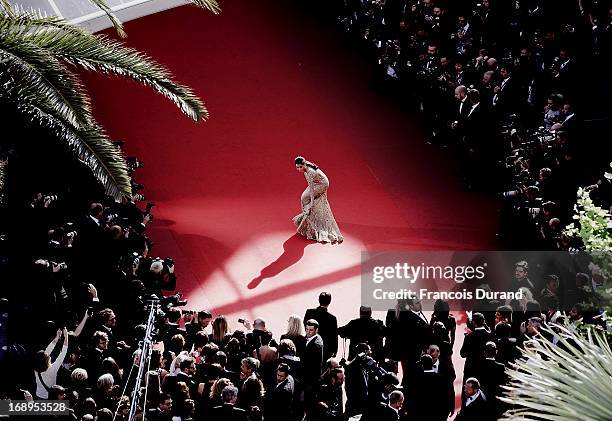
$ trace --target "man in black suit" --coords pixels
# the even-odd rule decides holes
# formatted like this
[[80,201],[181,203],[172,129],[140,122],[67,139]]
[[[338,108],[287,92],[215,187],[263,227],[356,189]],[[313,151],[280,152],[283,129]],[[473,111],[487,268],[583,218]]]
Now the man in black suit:
[[[439,374],[446,380],[451,384],[452,384],[456,377],[456,372],[455,374],[454,368],[450,362],[446,358],[444,361],[440,359],[440,346],[433,344],[428,347],[426,353],[432,358],[433,364],[432,368],[434,372]],[[424,369],[420,361],[417,365],[420,373],[424,372]]]
[[88,213],[81,221],[79,225],[79,234],[76,246],[87,248],[89,252],[91,247],[98,247],[102,238],[104,228],[102,219],[104,211],[104,206],[100,203],[91,203]]
[[327,292],[322,292],[319,296],[319,307],[308,309],[305,314],[304,318],[304,322],[313,319],[317,321],[319,325],[319,334],[323,340],[324,348],[324,360],[331,358],[336,356],[338,347],[338,327],[336,317],[327,310],[331,302],[331,295]]
[[319,325],[317,321],[313,319],[306,320],[306,335],[307,341],[304,354],[304,395],[305,407],[307,414],[311,414],[314,410],[315,400],[315,396],[322,371],[323,363],[323,354],[324,344],[322,338],[318,333]]
[[398,421],[400,418],[399,412],[403,406],[404,400],[404,396],[402,392],[397,389],[389,394],[389,402],[380,402],[366,414],[362,415],[361,421]]
[[280,421],[291,420],[293,417],[293,401],[295,385],[294,379],[289,373],[290,369],[288,364],[280,363],[276,371],[276,379],[277,383],[275,387],[267,393],[268,400],[266,409],[265,418],[268,421]]
[[496,361],[497,346],[495,342],[490,341],[485,344],[485,359],[482,364],[479,371],[478,378],[480,382],[481,389],[491,405],[491,409],[497,417],[501,416],[503,409],[503,403],[497,400],[502,393],[501,386],[507,383],[508,379],[505,373],[505,366]]
[[382,356],[383,346],[383,340],[386,328],[381,320],[372,319],[372,307],[360,306],[360,318],[351,320],[347,325],[338,328],[338,334],[343,338],[350,339],[350,343],[348,360],[352,360],[357,355],[356,346],[361,343],[367,343],[370,347],[372,352],[372,356],[375,360],[379,360]]
[[212,315],[208,310],[203,310],[197,312],[197,320],[193,321],[189,323],[185,323],[185,328],[187,335],[186,342],[186,348],[190,349],[195,340],[195,336],[196,336],[198,332],[203,331],[209,326],[212,320]]
[[462,157],[461,161],[462,169],[461,171],[468,190],[475,184],[482,182],[482,174],[484,169],[487,165],[492,153],[492,134],[490,118],[487,116],[488,112],[481,101],[480,92],[475,89],[470,89],[467,94],[469,110],[463,122],[462,129],[463,138],[461,147]]
[[92,387],[94,387],[99,376],[103,374],[102,367],[102,362],[107,356],[109,341],[108,335],[104,332],[96,331],[91,338],[91,347],[89,351],[85,353],[85,357],[80,359],[78,366],[86,370],[88,374],[89,381]]
[[166,313],[164,318],[165,324],[160,327],[160,334],[163,339],[165,349],[171,349],[171,340],[175,335],[180,334],[184,339],[187,335],[185,329],[181,328],[179,324],[181,317],[181,311],[177,308],[170,308]]
[[460,85],[455,88],[454,96],[457,102],[455,110],[455,114],[454,118],[455,126],[458,129],[466,117],[470,109],[470,105],[467,96],[467,89],[465,85]]
[[561,115],[563,119],[561,123],[561,131],[566,132],[570,141],[575,141],[579,123],[577,118],[570,103],[564,103],[562,110]]
[[172,421],[172,399],[169,394],[163,393],[160,397],[159,403],[158,407],[151,409],[147,410],[146,418],[151,421]]
[[511,283],[511,291],[518,291],[522,287],[528,288],[531,292],[535,294],[535,287],[529,278],[529,271],[528,262],[524,261],[520,261],[515,263],[515,274],[513,279]]
[[430,355],[424,354],[420,359],[419,363],[423,370],[421,374],[416,376],[410,381],[409,389],[409,401],[408,414],[414,414],[415,419],[425,419],[433,421],[446,421],[449,415],[454,412],[454,392],[452,384],[440,374],[435,372],[433,366],[433,360]]
[[402,366],[405,380],[415,373],[416,363],[419,359],[422,352],[431,342],[431,331],[429,322],[422,311],[422,306],[420,300],[408,300],[408,305],[409,311],[401,312],[400,317],[405,318],[405,340],[404,345],[406,349],[406,353],[407,359],[402,361]]
[[235,406],[238,395],[238,389],[234,386],[226,386],[222,392],[223,405],[218,406],[213,408],[211,412],[211,420],[236,421],[248,421],[247,412],[244,410]]
[[101,203],[91,203],[87,215],[80,221],[78,229],[78,235],[74,244],[76,253],[75,257],[73,270],[77,273],[90,279],[97,280],[102,274],[95,271],[91,271],[91,267],[98,267],[97,259],[106,252],[103,248],[104,242],[104,233],[105,221],[103,220],[104,208]]
[[178,372],[176,376],[166,376],[163,387],[164,391],[174,396],[178,392],[177,387],[177,382],[185,382],[189,389],[190,396],[197,396],[198,384],[192,379],[196,371],[195,359],[192,356],[181,361],[180,366],[180,372]]
[[485,328],[485,319],[482,313],[474,313],[472,317],[472,322],[474,326],[474,330],[465,336],[463,345],[460,351],[460,355],[466,359],[464,371],[464,379],[478,375],[480,367],[481,367],[484,360],[484,354],[485,344],[491,340],[493,340],[491,333]]
[[455,420],[456,421],[488,421],[494,419],[489,412],[487,399],[480,389],[480,382],[475,378],[472,377],[467,379],[464,385],[464,393],[467,398],[463,405],[461,410]]
[[492,105],[501,121],[504,121],[508,116],[510,114],[518,111],[518,103],[520,96],[521,98],[520,88],[512,76],[512,66],[507,64],[501,66],[499,72],[501,81],[494,89],[494,95],[492,101]]
[[315,399],[315,406],[314,411],[307,412],[307,420],[313,419],[319,421],[343,421],[344,416],[342,401],[342,386],[344,382],[344,369],[340,367],[331,370],[328,382],[322,385]]

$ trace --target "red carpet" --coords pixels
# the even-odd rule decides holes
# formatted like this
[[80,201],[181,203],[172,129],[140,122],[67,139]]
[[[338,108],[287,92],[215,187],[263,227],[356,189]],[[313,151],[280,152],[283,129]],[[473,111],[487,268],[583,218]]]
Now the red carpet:
[[[223,1],[221,17],[188,6],[127,23],[128,44],[144,51],[170,68],[180,82],[190,85],[203,98],[212,115],[209,123],[195,124],[182,116],[169,101],[131,82],[89,79],[97,115],[112,137],[127,140],[127,151],[140,157],[145,163],[136,178],[146,185],[146,197],[156,202],[156,220],[149,230],[156,244],[152,254],[175,257],[180,288],[190,299],[190,308],[210,307],[217,313],[229,314],[233,324],[239,316],[269,318],[273,331],[280,334],[285,328],[286,317],[293,312],[302,315],[307,306],[314,306],[320,290],[330,290],[334,298],[330,308],[343,323],[357,316],[359,304],[359,272],[361,250],[493,249],[496,215],[493,198],[460,191],[451,159],[424,144],[413,118],[367,89],[371,79],[359,58],[345,48],[335,32],[323,28],[284,1]],[[299,199],[306,180],[294,169],[293,158],[300,153],[320,165],[332,181],[328,197],[346,241],[341,245],[316,245],[294,236],[291,218],[299,212]]]

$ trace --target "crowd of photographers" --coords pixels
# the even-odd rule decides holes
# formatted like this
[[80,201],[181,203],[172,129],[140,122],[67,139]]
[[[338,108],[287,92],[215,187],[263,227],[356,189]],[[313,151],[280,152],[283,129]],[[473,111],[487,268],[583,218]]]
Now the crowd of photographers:
[[[594,70],[609,63],[612,47],[612,2],[600,0],[484,0],[480,1],[408,0],[368,0],[364,1],[337,1],[334,9],[341,27],[367,49],[375,64],[375,79],[380,89],[406,99],[415,98],[421,112],[428,143],[449,149],[458,160],[462,179],[466,189],[483,189],[499,193],[502,201],[499,235],[513,241],[519,249],[567,249],[576,245],[562,235],[562,228],[570,222],[578,186],[593,183],[592,166],[609,164],[594,159],[593,144],[581,136],[583,125],[579,107],[592,99],[585,94],[585,76],[592,79],[603,76]],[[609,181],[603,180],[607,188],[595,197],[606,209],[612,204]]]
[[[150,253],[153,244],[146,234],[146,226],[153,218],[151,201],[141,208],[138,202],[144,201],[144,195],[137,193],[118,202],[109,197],[77,205],[78,199],[66,194],[54,194],[37,192],[29,203],[11,204],[19,209],[19,220],[27,222],[17,229],[5,227],[12,235],[11,247],[7,248],[8,241],[2,241],[0,272],[4,279],[17,276],[22,280],[5,284],[1,306],[0,340],[3,344],[0,361],[5,377],[0,392],[2,399],[67,399],[72,409],[72,416],[81,419],[111,420],[118,409],[125,413],[129,403],[122,397],[129,378],[134,382],[135,375],[129,371],[133,366],[134,352],[144,336],[148,302],[159,302],[162,311],[183,303],[179,294],[163,297],[163,291],[174,291],[176,287],[173,259],[153,257]],[[134,193],[144,188],[134,181],[134,171],[143,165],[134,156],[127,159]],[[121,149],[121,141],[114,144]]]

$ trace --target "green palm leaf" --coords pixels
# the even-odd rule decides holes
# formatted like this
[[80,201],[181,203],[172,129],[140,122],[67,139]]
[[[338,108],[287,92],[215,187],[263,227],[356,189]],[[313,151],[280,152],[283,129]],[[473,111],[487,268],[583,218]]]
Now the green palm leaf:
[[[59,18],[41,16],[38,12],[13,10],[6,0],[0,0],[0,98],[16,104],[17,109],[33,122],[52,131],[93,173],[109,194],[118,199],[124,194],[131,194],[130,180],[124,158],[111,142],[92,116],[90,98],[78,75],[69,69],[70,65],[101,73],[127,77],[154,89],[171,100],[187,115],[196,121],[208,118],[208,112],[198,97],[188,88],[173,81],[171,73],[146,55],[101,35],[94,35]],[[220,12],[215,0],[198,0],[192,3],[216,13]],[[114,16],[104,0],[91,0],[107,13],[117,28]]]
[[193,4],[199,7],[210,11],[214,13],[215,14],[219,14],[221,10],[216,0],[190,0]]
[[[120,21],[112,11],[105,0],[89,0],[95,5],[101,9],[108,17],[113,25],[118,34],[123,38],[128,36],[124,30],[123,25]],[[216,0],[190,0],[193,4],[199,7],[210,11],[217,15],[220,11],[220,8]],[[8,0],[1,0],[6,1]]]
[[[45,103],[54,108],[58,114],[73,125],[78,127],[90,125],[93,121],[90,100],[80,79],[56,58],[34,43],[29,41],[29,34],[21,27],[7,24],[6,20],[0,18],[0,56],[6,69],[13,77],[14,86],[23,86],[33,87],[39,91],[46,99]],[[11,89],[11,83],[7,88]]]
[[3,12],[9,15],[14,15],[14,10],[8,0],[0,0],[0,6],[3,10]]
[[173,81],[170,71],[144,54],[136,50],[125,46],[102,35],[93,35],[71,32],[49,31],[39,28],[30,34],[32,41],[57,58],[86,69],[130,78],[138,82],[151,87],[174,102],[184,113],[196,121],[208,118],[208,112],[199,98],[188,88]]
[[537,340],[532,347],[527,347],[523,352],[523,358],[516,363],[513,369],[508,371],[511,380],[510,385],[505,387],[507,395],[500,399],[516,407],[504,414],[504,420],[540,420],[567,421],[579,419],[587,421],[602,421],[612,419],[612,352],[602,333],[589,334],[587,339],[562,326],[556,326],[557,333],[547,327],[546,332],[559,338],[557,345],[545,339]]

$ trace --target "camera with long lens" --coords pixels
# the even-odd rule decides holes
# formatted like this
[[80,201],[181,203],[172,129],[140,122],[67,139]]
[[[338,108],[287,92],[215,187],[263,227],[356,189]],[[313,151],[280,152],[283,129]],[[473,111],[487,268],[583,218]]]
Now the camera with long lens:
[[56,267],[60,270],[66,270],[68,267],[66,263],[62,262],[58,263],[53,261],[41,259],[38,260],[34,262],[34,263],[41,266],[46,269],[50,271],[53,271]]
[[188,301],[187,299],[182,299],[183,294],[179,292],[173,295],[165,297],[161,297],[159,300],[162,308],[168,309],[172,307],[178,307],[187,305]]
[[133,191],[139,191],[144,189],[144,185],[136,182],[132,181],[131,186]]
[[134,156],[131,156],[126,158],[126,162],[128,169],[130,173],[135,171],[136,169],[144,167],[144,163]]

